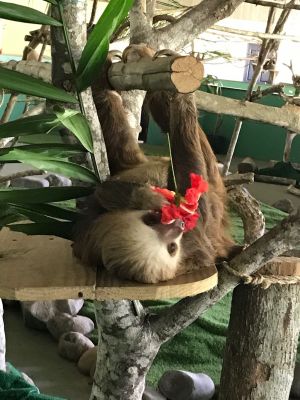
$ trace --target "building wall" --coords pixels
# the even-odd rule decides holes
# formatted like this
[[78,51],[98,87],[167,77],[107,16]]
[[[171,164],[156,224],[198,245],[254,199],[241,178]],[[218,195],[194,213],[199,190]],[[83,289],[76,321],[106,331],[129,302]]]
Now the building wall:
[[[28,35],[30,31],[37,29],[41,26],[40,25],[23,23],[19,22],[5,20],[1,19],[0,22],[0,50],[2,46],[2,54],[6,56],[15,56],[10,58],[18,58],[22,56],[24,47],[29,42],[25,42],[24,39],[25,35]],[[34,9],[46,13],[48,8],[48,3],[46,1],[38,0],[5,0],[9,3],[13,3],[33,8]],[[98,18],[103,11],[107,3],[99,2],[98,7],[97,14],[96,18]],[[89,19],[90,14],[92,6],[92,2],[93,1],[89,0],[87,7],[87,19]],[[50,48],[48,45],[45,54],[46,56],[50,57]],[[41,45],[36,49],[39,50]],[[4,58],[2,56],[2,61]]]
[[[205,62],[205,70],[207,75],[214,75],[220,79],[224,79],[240,81],[244,81],[245,68],[249,61],[247,60],[249,43],[261,43],[260,39],[243,36],[232,35],[210,30],[200,35],[200,38],[194,41],[194,51],[218,51],[231,54],[232,60],[228,60],[224,58]],[[243,30],[247,30],[253,32],[264,32],[268,15],[268,7],[256,6],[244,3],[229,17],[219,22],[218,25]],[[292,83],[292,75],[290,69],[287,67],[292,61],[294,72],[300,74],[300,60],[299,56],[300,48],[300,41],[296,42],[289,40],[282,40],[279,47],[276,70],[278,70],[278,74],[275,79],[274,83],[284,82],[287,83]],[[284,29],[285,35],[297,36],[299,31],[300,11],[292,10]],[[277,9],[276,16],[276,21],[281,11]]]

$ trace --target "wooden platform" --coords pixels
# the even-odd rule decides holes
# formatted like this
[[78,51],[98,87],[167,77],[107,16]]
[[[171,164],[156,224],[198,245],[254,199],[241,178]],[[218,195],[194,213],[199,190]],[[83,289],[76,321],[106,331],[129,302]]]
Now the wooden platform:
[[135,282],[119,280],[102,271],[96,271],[80,264],[72,255],[71,242],[54,236],[31,236],[21,233],[13,232],[5,228],[0,231],[0,298],[16,300],[45,300],[79,298],[103,300],[108,299],[137,299],[141,300],[152,299],[162,299],[191,296],[211,289],[217,285],[217,271],[215,267],[205,267],[200,272],[180,276],[173,280],[156,284],[143,284]]

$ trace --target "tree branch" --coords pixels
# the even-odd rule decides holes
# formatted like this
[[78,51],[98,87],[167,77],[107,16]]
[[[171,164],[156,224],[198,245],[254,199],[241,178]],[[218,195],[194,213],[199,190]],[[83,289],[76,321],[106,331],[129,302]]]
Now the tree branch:
[[130,15],[129,19],[130,23],[130,44],[149,43],[149,38],[152,33],[152,21],[150,22],[146,14],[146,5],[144,0],[135,0],[133,5],[130,11]]
[[242,219],[244,228],[244,244],[249,245],[259,238],[264,234],[265,228],[265,219],[263,214],[260,209],[260,206],[257,200],[250,194],[246,188],[240,186],[234,188],[228,189],[228,194],[229,200],[232,206]]
[[163,28],[156,32],[152,32],[147,42],[156,49],[169,48],[173,50],[178,50],[180,49],[190,42],[201,33],[205,31],[217,22],[231,15],[234,11],[244,0],[203,0],[196,6],[190,9],[174,23]]
[[259,86],[258,89],[256,91],[251,94],[250,101],[253,102],[258,100],[265,96],[266,96],[270,94],[279,93],[279,94],[283,93],[284,84],[283,83],[279,83],[281,84],[274,85],[266,89],[262,90],[261,90]]
[[287,40],[296,42],[300,42],[300,37],[298,36],[290,35],[286,35],[271,33],[264,33],[256,31],[256,32],[252,31],[252,32],[245,30],[238,29],[222,26],[217,25],[209,28],[210,30],[229,33],[232,34],[242,36],[255,37],[261,39],[283,40]]
[[[231,290],[239,284],[239,279],[224,269],[219,270],[219,282],[217,287],[211,291],[196,296],[183,299],[157,316],[150,317],[153,332],[157,334],[162,343],[170,339],[191,323],[210,307],[220,300]],[[273,258],[282,254],[288,250],[296,248],[300,243],[300,211],[298,213],[287,218],[247,248],[241,253],[228,262],[229,267],[238,271],[239,273],[249,275],[255,272]]]
[[198,91],[195,93],[197,106],[202,110],[219,114],[230,115],[241,118],[254,120],[279,126],[290,129],[291,131],[300,132],[300,123],[299,114],[286,107],[281,107],[281,108],[265,106],[245,101],[246,102]]
[[254,173],[252,172],[248,172],[246,173],[241,173],[243,174],[237,173],[232,174],[224,176],[223,179],[224,184],[226,188],[237,185],[253,183],[254,181]]
[[4,183],[11,180],[24,177],[31,176],[41,175],[45,173],[45,171],[43,170],[39,170],[35,169],[37,170],[29,170],[23,171],[10,175],[4,176],[0,176],[0,184]]

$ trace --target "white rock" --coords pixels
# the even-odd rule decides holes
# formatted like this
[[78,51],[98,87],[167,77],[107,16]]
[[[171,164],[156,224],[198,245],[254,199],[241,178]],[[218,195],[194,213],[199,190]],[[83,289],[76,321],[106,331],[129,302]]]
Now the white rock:
[[59,354],[63,357],[71,361],[77,362],[84,352],[85,353],[88,349],[95,347],[94,346],[93,342],[82,334],[78,332],[67,332],[62,335],[59,340],[58,349]]
[[67,313],[73,315],[73,316],[77,315],[81,308],[83,307],[84,303],[84,299],[69,299],[67,300],[57,300],[53,303],[55,303],[56,312],[58,311],[63,313]]
[[76,315],[82,307],[84,303],[84,299],[70,299],[68,300],[42,301],[37,301],[33,302],[29,301],[22,302],[22,308],[23,318],[26,326],[37,329],[47,329],[45,323],[57,313],[67,313],[72,315]]
[[81,316],[72,316],[68,314],[64,313],[57,314],[47,321],[47,327],[49,331],[56,340],[60,340],[59,339],[61,335],[67,332],[79,332],[85,335],[91,332],[94,328],[94,324],[92,320],[87,317]]
[[179,371],[173,370],[165,372],[158,382],[159,391],[170,400],[210,400],[213,396],[215,392],[215,388],[214,384],[212,380],[208,375],[201,373],[194,373],[186,371]]
[[85,375],[90,375],[95,368],[96,364],[97,354],[97,346],[94,347],[86,351],[80,358],[77,364],[77,366],[80,372]]
[[49,319],[55,315],[55,309],[53,301],[38,301],[34,302],[26,301],[21,303],[23,318],[25,325],[30,328],[42,330],[47,330],[46,323]]

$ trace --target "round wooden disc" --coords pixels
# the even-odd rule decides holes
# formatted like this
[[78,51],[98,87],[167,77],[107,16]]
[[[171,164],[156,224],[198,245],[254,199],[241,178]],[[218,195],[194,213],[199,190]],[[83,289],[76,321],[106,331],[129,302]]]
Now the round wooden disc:
[[29,236],[23,233],[13,232],[5,228],[0,231],[0,298],[25,301],[64,299],[83,297],[81,298],[102,300],[109,299],[141,299],[162,299],[191,296],[212,289],[218,283],[216,266],[204,267],[197,272],[180,276],[173,280],[154,284],[143,284],[131,281],[123,281],[113,277],[104,271],[98,271],[80,264],[73,256],[71,242],[64,239],[52,236]]
[[143,284],[138,282],[130,281],[120,280],[102,271],[98,273],[96,289],[96,300],[114,299],[147,300],[179,298],[195,295],[209,290],[216,286],[218,282],[218,275],[215,265],[201,268],[199,271],[179,276],[171,280],[154,284]]

